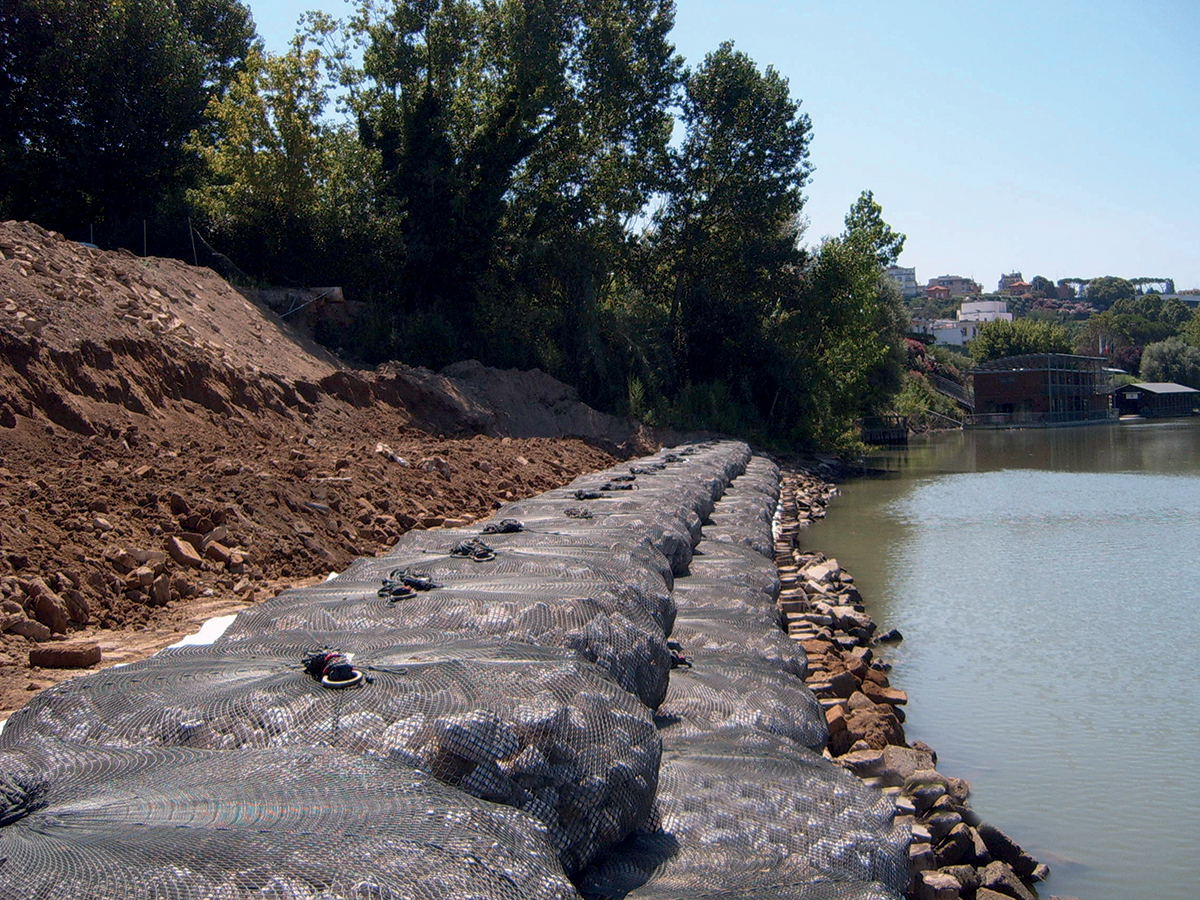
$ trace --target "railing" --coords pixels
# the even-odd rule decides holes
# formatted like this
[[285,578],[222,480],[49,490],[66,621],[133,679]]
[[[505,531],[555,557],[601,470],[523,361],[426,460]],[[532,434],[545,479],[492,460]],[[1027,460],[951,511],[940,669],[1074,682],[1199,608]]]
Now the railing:
[[929,374],[927,377],[934,390],[954,400],[969,410],[974,409],[974,397],[972,392],[962,385],[951,380],[935,374]]

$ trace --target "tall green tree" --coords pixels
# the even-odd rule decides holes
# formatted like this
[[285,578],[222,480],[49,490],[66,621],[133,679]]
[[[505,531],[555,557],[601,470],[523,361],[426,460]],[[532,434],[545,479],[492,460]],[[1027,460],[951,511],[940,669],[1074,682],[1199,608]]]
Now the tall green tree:
[[362,5],[353,26],[366,40],[363,64],[352,93],[363,142],[379,154],[381,196],[402,219],[405,258],[400,308],[453,319],[467,333],[502,329],[510,340],[482,342],[490,352],[515,343],[535,294],[552,322],[579,319],[562,311],[561,303],[591,310],[616,245],[629,239],[629,223],[657,187],[671,127],[669,108],[680,65],[668,40],[675,6],[668,0],[495,0],[401,0],[386,6]]
[[1085,288],[1085,294],[1088,301],[1099,310],[1106,310],[1116,301],[1125,298],[1132,298],[1136,293],[1136,287],[1128,280],[1113,276],[1104,276],[1087,281]]
[[[381,244],[387,224],[373,204],[374,159],[346,128],[332,123],[328,116],[331,89],[321,51],[303,35],[296,35],[287,53],[276,55],[254,48],[226,91],[208,105],[208,125],[194,134],[192,145],[207,166],[205,183],[189,192],[188,199],[199,216],[225,246],[236,247],[238,266],[275,283],[310,283],[316,278],[366,286],[351,266],[368,266],[373,279],[386,279],[388,256],[369,244]],[[361,246],[352,250],[356,236]]]
[[882,207],[874,198],[873,190],[862,193],[845,218],[846,235],[849,240],[860,242],[872,249],[879,266],[884,268],[893,264],[900,258],[906,238],[904,234],[895,232],[882,218]]
[[34,219],[49,227],[74,230],[91,221],[146,215],[183,187],[196,171],[184,146],[189,134],[200,125],[208,98],[232,77],[231,73],[247,51],[253,31],[247,9],[235,0],[120,0],[8,0],[0,14],[0,180],[0,214]]
[[[798,243],[801,232],[802,189],[811,170],[809,160],[810,120],[790,94],[787,80],[771,67],[761,71],[747,55],[725,42],[687,76],[682,112],[685,135],[677,156],[675,181],[655,219],[651,245],[658,262],[662,298],[669,308],[676,386],[721,381],[749,392],[760,392],[765,385],[748,375],[760,364],[765,325],[783,298],[794,296],[805,256]],[[769,407],[769,398],[758,396],[758,405]]]
[[1150,382],[1172,382],[1200,389],[1200,349],[1188,343],[1180,337],[1173,337],[1166,340],[1151,344],[1146,347],[1142,355],[1140,373],[1143,380]]

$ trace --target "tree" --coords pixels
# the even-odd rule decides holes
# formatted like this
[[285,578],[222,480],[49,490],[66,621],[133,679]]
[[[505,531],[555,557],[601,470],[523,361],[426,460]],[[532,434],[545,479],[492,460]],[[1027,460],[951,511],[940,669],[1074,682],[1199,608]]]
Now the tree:
[[397,306],[403,314],[419,312],[452,321],[456,334],[480,333],[479,351],[493,355],[534,343],[520,339],[523,318],[538,318],[538,329],[553,328],[553,321],[586,322],[620,243],[629,240],[629,223],[659,184],[672,124],[668,109],[678,78],[679,62],[668,39],[675,9],[671,0],[601,0],[591,3],[555,0],[454,0],[399,0],[385,10],[364,2],[352,26],[366,42],[362,70],[351,91],[363,143],[380,155],[380,198],[402,221],[405,260]]
[[1088,281],[1085,288],[1085,295],[1088,301],[1099,310],[1106,310],[1117,300],[1125,298],[1132,298],[1136,292],[1135,286],[1128,280],[1112,276],[1105,276]]
[[977,364],[1004,357],[1041,353],[1071,353],[1071,345],[1067,331],[1061,326],[1049,322],[1026,319],[1016,319],[1012,321],[998,320],[982,324],[970,345],[970,354]]
[[1200,389],[1200,349],[1188,343],[1182,338],[1174,337],[1147,346],[1142,354],[1141,367],[1141,376],[1143,381],[1152,382],[1172,382]]
[[[219,238],[238,249],[238,265],[274,282],[307,282],[316,277],[356,280],[347,264],[365,264],[367,253],[347,254],[347,242],[384,224],[372,205],[372,156],[344,130],[326,122],[330,86],[323,75],[323,55],[299,34],[286,54],[276,55],[253,49],[226,92],[208,105],[208,126],[193,135],[193,146],[207,166],[206,181],[187,195],[195,210]],[[387,269],[387,256],[376,251],[371,262],[372,276],[379,280]]]
[[1054,283],[1048,279],[1039,275],[1035,275],[1031,281],[1031,292],[1033,296],[1045,299],[1057,299],[1058,295],[1057,289]]
[[862,193],[845,218],[846,234],[848,239],[859,242],[872,249],[880,267],[884,268],[895,263],[903,251],[906,235],[892,231],[890,226],[882,220],[882,207],[874,199],[873,192],[868,190]]
[[795,293],[795,279],[805,258],[798,246],[802,190],[809,173],[810,121],[790,95],[787,80],[770,67],[761,72],[750,58],[727,42],[706,57],[702,65],[688,74],[682,112],[685,136],[676,158],[676,179],[655,219],[652,246],[667,297],[676,384],[716,382],[745,383],[750,391],[762,386],[743,376],[762,363],[758,353],[765,323],[782,298]]
[[1190,318],[1182,327],[1180,331],[1180,336],[1191,345],[1200,349],[1200,309],[1196,309],[1192,314]]
[[195,171],[183,146],[190,133],[201,124],[204,107],[248,47],[250,35],[249,13],[237,0],[195,0],[178,6],[170,0],[9,0],[0,18],[0,141],[0,214],[35,219],[50,228],[71,229],[96,220],[147,215],[186,183]]

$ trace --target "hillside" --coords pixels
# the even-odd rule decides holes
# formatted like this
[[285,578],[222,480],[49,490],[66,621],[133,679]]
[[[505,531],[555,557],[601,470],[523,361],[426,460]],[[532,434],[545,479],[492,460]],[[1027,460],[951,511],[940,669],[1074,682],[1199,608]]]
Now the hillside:
[[94,250],[27,223],[0,223],[0,719],[24,702],[31,693],[79,670],[30,666],[30,650],[99,643],[105,665],[140,658],[193,630],[200,621],[340,569],[356,556],[376,554],[408,529],[463,524],[488,513],[502,501],[535,494],[652,447],[652,439],[629,422],[598,413],[579,402],[570,389],[539,372],[500,372],[466,361],[437,374],[396,364],[370,371],[352,369],[288,328],[274,313],[249,301],[212,272],[169,260]]

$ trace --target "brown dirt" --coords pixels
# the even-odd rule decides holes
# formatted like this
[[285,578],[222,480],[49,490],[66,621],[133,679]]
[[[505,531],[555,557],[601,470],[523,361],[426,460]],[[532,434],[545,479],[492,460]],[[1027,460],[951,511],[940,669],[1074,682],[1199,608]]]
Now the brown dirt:
[[[340,570],[357,556],[377,554],[411,527],[455,526],[486,516],[504,500],[530,496],[650,447],[649,439],[618,420],[588,411],[560,384],[536,410],[521,410],[521,391],[546,389],[546,376],[465,367],[462,382],[395,364],[377,372],[355,371],[309,342],[212,273],[173,261],[91,250],[27,223],[0,223],[0,632],[0,719],[41,689],[80,671],[32,668],[28,658],[35,639],[39,621],[57,632],[40,644],[66,639],[100,642],[104,665],[141,659],[198,627],[202,621]],[[509,437],[499,433],[528,434],[553,418],[593,428],[592,441],[568,437]],[[505,415],[486,413],[487,391],[506,382]],[[170,552],[173,541],[201,551],[200,566],[181,564]]]

